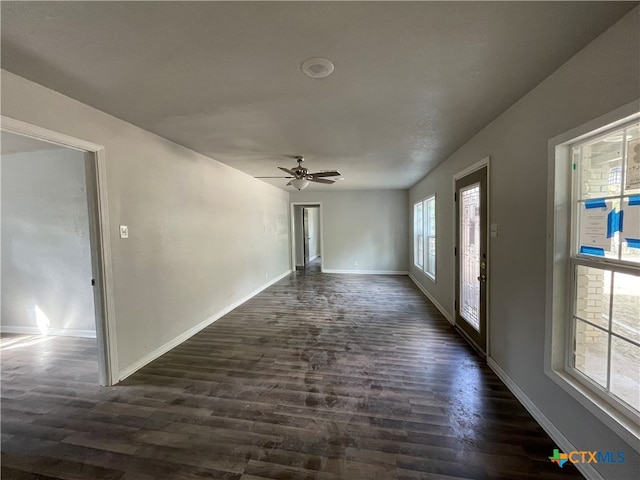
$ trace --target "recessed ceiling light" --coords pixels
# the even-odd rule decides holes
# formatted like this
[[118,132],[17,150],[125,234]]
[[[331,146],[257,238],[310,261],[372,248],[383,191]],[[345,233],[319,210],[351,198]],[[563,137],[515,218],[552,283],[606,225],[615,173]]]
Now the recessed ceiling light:
[[301,70],[309,77],[314,78],[323,78],[328,76],[332,73],[334,69],[334,65],[329,59],[320,57],[313,57],[315,58],[310,58],[304,61],[301,66]]

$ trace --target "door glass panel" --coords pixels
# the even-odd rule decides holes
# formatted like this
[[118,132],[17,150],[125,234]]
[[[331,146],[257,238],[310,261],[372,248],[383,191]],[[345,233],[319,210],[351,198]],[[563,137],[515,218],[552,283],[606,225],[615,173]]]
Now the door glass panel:
[[460,314],[475,330],[480,331],[480,283],[478,279],[480,272],[480,182],[460,190]]

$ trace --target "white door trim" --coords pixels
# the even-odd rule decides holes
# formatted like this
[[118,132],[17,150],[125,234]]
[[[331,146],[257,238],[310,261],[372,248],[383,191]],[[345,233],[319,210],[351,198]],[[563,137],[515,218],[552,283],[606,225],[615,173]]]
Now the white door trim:
[[[456,194],[456,181],[482,168],[486,167],[487,171],[486,193],[487,203],[487,216],[486,247],[488,262],[488,272],[486,290],[486,303],[485,307],[486,323],[485,328],[486,339],[485,354],[488,359],[490,355],[490,288],[492,272],[491,263],[491,249],[490,236],[491,216],[490,181],[491,177],[490,156],[487,156],[466,168],[453,175],[452,183],[452,193]],[[454,305],[452,305],[453,318],[453,326],[456,322],[455,293],[458,286],[456,282],[457,275],[454,270],[453,279]],[[453,228],[452,237],[455,241],[456,235],[456,216],[458,203],[453,201]],[[454,268],[455,270],[455,258],[454,260]]]
[[[94,174],[87,175],[87,194],[90,212],[90,222],[93,218],[94,224],[91,239],[92,270],[96,283],[94,291],[94,297],[96,316],[96,334],[98,349],[99,381],[101,385],[109,386],[118,382],[116,376],[118,371],[116,330],[115,325],[115,310],[109,221],[105,150],[102,146],[11,118],[0,115],[0,129],[12,133],[59,145],[91,154]],[[94,195],[89,194],[93,191]]]
[[324,272],[324,238],[323,215],[322,202],[290,202],[290,227],[291,249],[291,254],[290,263],[292,271],[296,272],[296,254],[295,231],[295,206],[299,206],[318,207],[319,209],[320,246],[321,268],[321,272]]

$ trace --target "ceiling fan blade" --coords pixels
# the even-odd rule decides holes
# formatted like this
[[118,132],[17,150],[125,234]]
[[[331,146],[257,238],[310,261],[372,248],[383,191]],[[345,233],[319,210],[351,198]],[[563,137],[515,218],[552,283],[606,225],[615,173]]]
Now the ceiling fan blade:
[[284,179],[290,178],[294,178],[296,177],[288,176],[259,176],[257,177],[253,177],[256,178],[260,179],[271,178],[286,178]]
[[309,173],[310,176],[311,174],[314,178],[323,177],[339,176],[341,175],[337,170],[333,170],[331,171],[322,171],[313,173]]
[[333,180],[318,178],[313,178],[307,177],[306,179],[312,182],[327,184],[332,184],[336,182]]
[[277,167],[281,170],[295,177],[295,172],[289,169],[282,167]]

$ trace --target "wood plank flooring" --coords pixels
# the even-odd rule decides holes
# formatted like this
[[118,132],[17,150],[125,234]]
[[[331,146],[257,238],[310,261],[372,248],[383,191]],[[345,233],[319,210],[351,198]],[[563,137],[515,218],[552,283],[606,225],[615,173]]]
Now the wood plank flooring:
[[406,276],[323,275],[315,271],[292,274],[119,384],[111,388],[98,387],[95,342],[86,338],[34,337],[31,345],[2,345],[2,479],[149,479],[308,480],[529,479],[562,480],[582,478],[572,464],[560,469],[548,460],[555,445],[526,411]]

